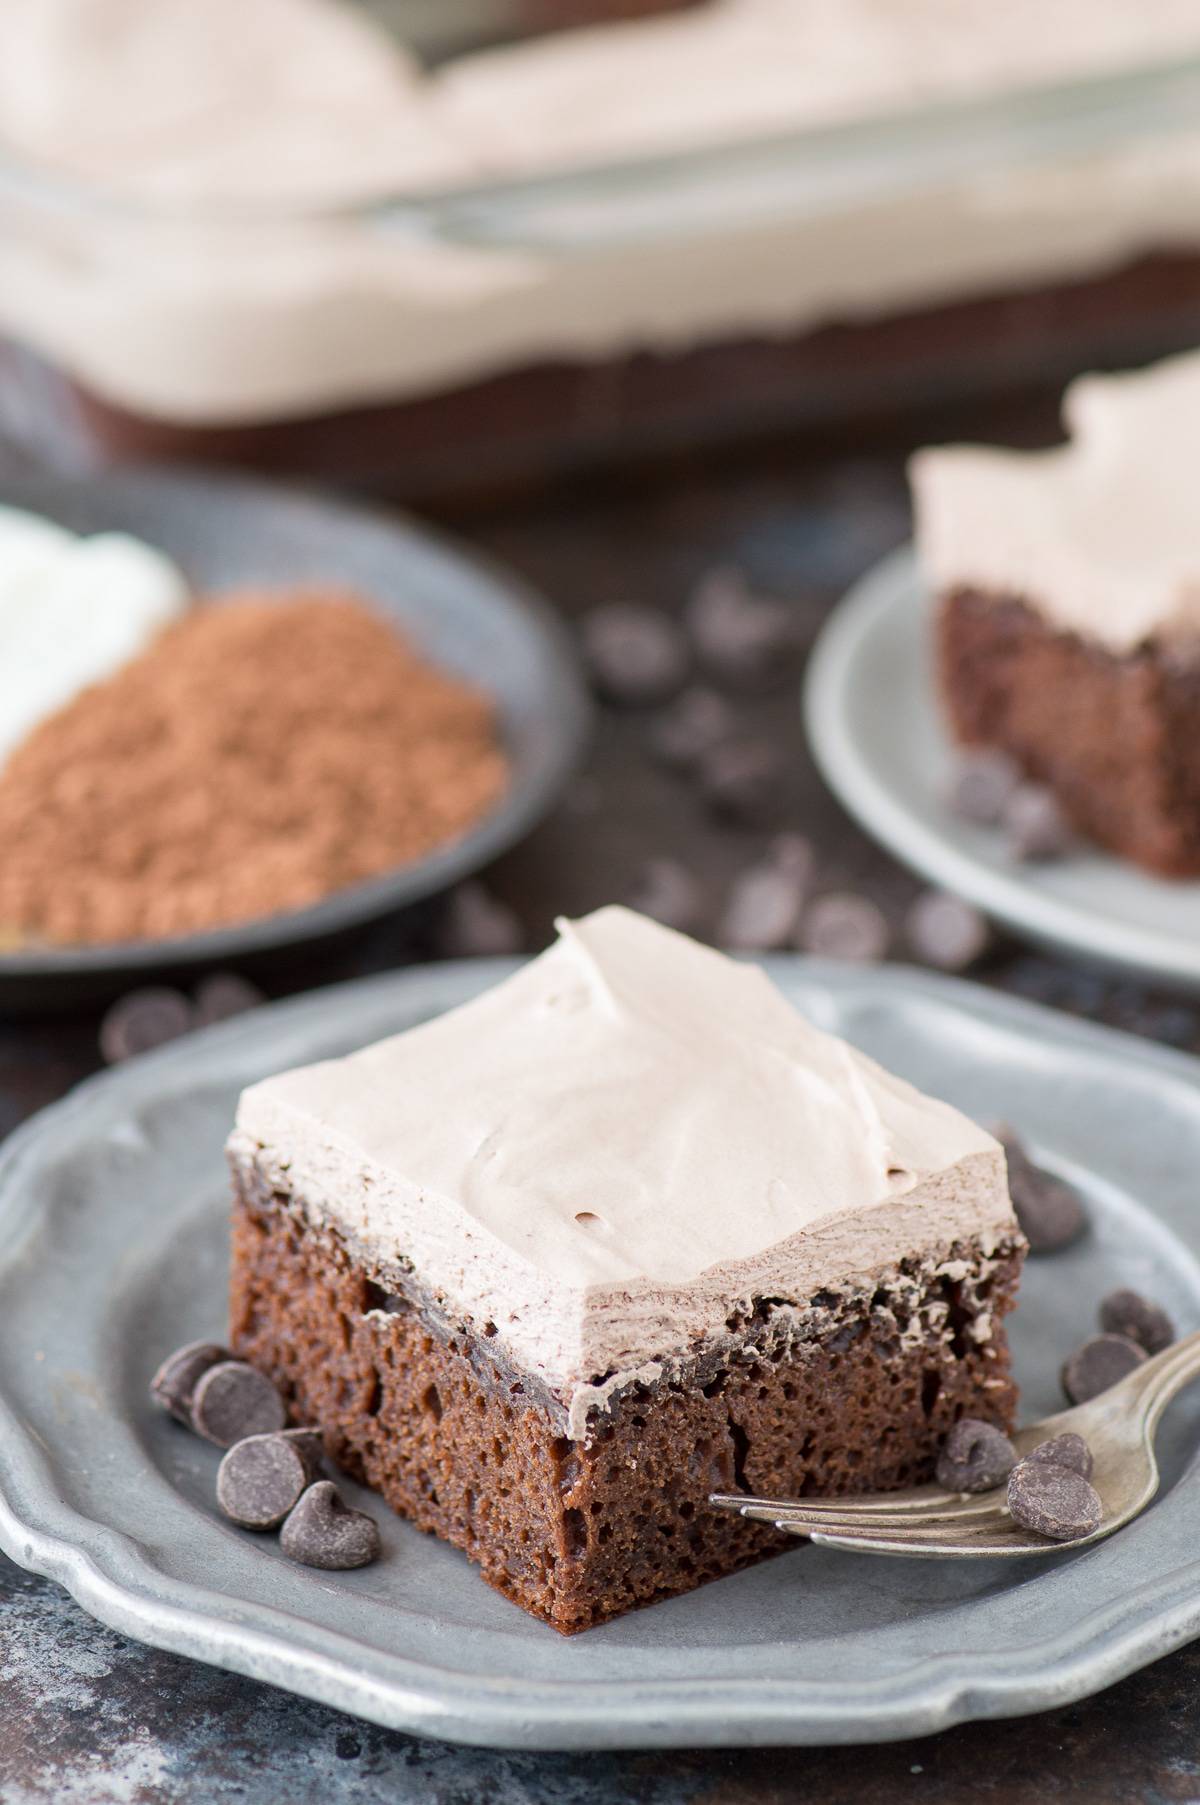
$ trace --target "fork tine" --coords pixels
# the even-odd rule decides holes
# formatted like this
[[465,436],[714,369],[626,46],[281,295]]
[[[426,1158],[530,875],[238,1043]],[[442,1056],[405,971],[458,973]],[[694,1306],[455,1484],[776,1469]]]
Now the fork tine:
[[774,1527],[787,1533],[805,1536],[839,1534],[845,1531],[880,1537],[950,1535],[962,1538],[976,1538],[983,1533],[992,1534],[1004,1530],[1011,1520],[1003,1508],[998,1505],[991,1510],[966,1518],[938,1519],[882,1518],[853,1513],[836,1514],[832,1513],[808,1514],[797,1511],[758,1520],[771,1522]]
[[1049,1541],[1021,1529],[1010,1518],[982,1531],[973,1532],[933,1525],[871,1529],[848,1525],[839,1527],[825,1526],[812,1530],[810,1538],[815,1545],[859,1553],[906,1556],[912,1558],[993,1557],[1060,1552],[1073,1544]]
[[996,1492],[965,1499],[942,1494],[935,1508],[892,1505],[878,1497],[787,1500],[751,1499],[720,1494],[710,1495],[710,1503],[720,1508],[731,1509],[752,1520],[771,1522],[811,1521],[816,1522],[853,1520],[867,1526],[875,1524],[881,1527],[891,1524],[918,1525],[932,1521],[972,1522],[1004,1513],[1003,1493]]

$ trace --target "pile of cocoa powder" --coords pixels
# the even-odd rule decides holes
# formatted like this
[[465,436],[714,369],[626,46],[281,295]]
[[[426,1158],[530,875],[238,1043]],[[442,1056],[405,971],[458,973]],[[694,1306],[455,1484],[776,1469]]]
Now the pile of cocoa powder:
[[379,875],[460,836],[501,798],[508,776],[492,704],[482,693],[425,663],[389,623],[352,595],[311,592],[292,596],[240,595],[198,606],[113,677],[85,691],[36,729],[0,770],[0,943],[103,943],[176,936],[303,907],[343,887]]

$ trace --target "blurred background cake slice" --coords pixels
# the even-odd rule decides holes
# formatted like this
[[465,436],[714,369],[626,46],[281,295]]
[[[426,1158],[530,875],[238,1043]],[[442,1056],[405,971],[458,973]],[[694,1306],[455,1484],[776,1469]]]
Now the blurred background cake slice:
[[1194,476],[1200,444],[1200,355],[1187,355],[1134,374],[1080,379],[1066,393],[1067,443],[1038,453],[953,445],[920,452],[911,465],[919,551],[926,578],[937,596],[936,637],[941,690],[954,735],[965,746],[996,747],[1016,758],[1026,774],[1051,786],[1068,820],[1103,846],[1154,871],[1174,876],[1200,874],[1200,522]]

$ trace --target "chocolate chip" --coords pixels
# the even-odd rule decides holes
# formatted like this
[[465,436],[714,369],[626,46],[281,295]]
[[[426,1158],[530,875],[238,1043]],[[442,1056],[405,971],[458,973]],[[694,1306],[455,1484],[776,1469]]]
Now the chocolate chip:
[[1053,1253],[1073,1243],[1085,1229],[1087,1220],[1081,1200],[1075,1189],[1033,1163],[1015,1131],[1002,1123],[995,1131],[1004,1148],[1007,1158],[1009,1191],[1020,1226],[1033,1254]]
[[721,818],[741,825],[761,825],[778,816],[785,769],[783,757],[771,742],[753,737],[741,737],[722,742],[710,750],[699,763],[699,779],[702,796],[712,812]]
[[1162,1307],[1131,1289],[1123,1288],[1111,1293],[1102,1300],[1099,1311],[1100,1328],[1104,1331],[1123,1336],[1138,1344],[1149,1354],[1161,1352],[1174,1342],[1177,1335],[1172,1320]]
[[905,921],[906,936],[913,952],[926,963],[946,971],[960,971],[969,966],[986,951],[990,937],[987,923],[979,911],[963,900],[947,892],[927,889],[917,897],[908,911]]
[[947,804],[958,817],[978,825],[994,826],[1000,823],[1006,806],[1020,783],[1020,771],[1014,760],[1001,750],[986,749],[967,753],[959,756],[946,793]]
[[1045,862],[1061,858],[1070,848],[1070,832],[1056,799],[1050,790],[1038,784],[1021,784],[1004,805],[1003,822],[1012,856],[1023,862]]
[[973,1493],[989,1491],[1003,1483],[1017,1460],[1016,1452],[1008,1438],[996,1427],[981,1420],[966,1418],[956,1424],[943,1443],[936,1470],[937,1484],[947,1491]]
[[129,993],[113,1004],[103,1018],[99,1032],[100,1052],[107,1063],[115,1064],[164,1044],[189,1032],[197,1023],[190,1001],[179,991],[165,987],[146,987]]
[[1104,1514],[1100,1497],[1085,1477],[1072,1469],[1047,1461],[1030,1459],[1021,1460],[1013,1469],[1008,1479],[1007,1504],[1015,1523],[1055,1541],[1068,1541],[1089,1535],[1100,1526]]
[[666,926],[685,932],[695,927],[702,913],[702,893],[697,881],[686,867],[676,860],[664,857],[654,857],[647,861],[629,901],[631,907]]
[[798,836],[779,836],[789,844],[783,852],[773,847],[764,861],[743,871],[733,882],[718,938],[721,944],[739,951],[770,951],[789,945],[797,930],[807,895],[813,862],[812,848]]
[[193,1397],[191,1415],[192,1425],[199,1434],[219,1446],[227,1448],[246,1437],[282,1430],[286,1421],[286,1412],[282,1398],[271,1380],[243,1361],[226,1360],[209,1368],[198,1381]]
[[198,1340],[179,1348],[164,1360],[149,1383],[153,1400],[179,1421],[190,1427],[192,1399],[199,1380],[213,1365],[233,1359],[228,1350],[210,1341]]
[[582,626],[583,648],[593,686],[602,699],[621,706],[643,707],[665,702],[679,691],[686,679],[689,663],[687,644],[679,625],[663,614],[629,604],[616,604],[595,609],[585,617]]
[[459,885],[445,898],[438,937],[439,948],[446,957],[471,957],[510,956],[525,949],[525,933],[519,918],[509,906],[494,896],[482,883],[472,880]]
[[734,736],[737,730],[736,718],[728,703],[714,691],[694,686],[687,690],[654,720],[650,730],[649,741],[651,752],[663,764],[680,771],[691,771],[717,746]]
[[247,979],[234,972],[218,972],[205,977],[196,987],[194,997],[196,1026],[206,1026],[232,1018],[262,1004],[265,1000],[263,993]]
[[803,648],[803,637],[793,610],[782,600],[753,593],[741,572],[720,567],[703,578],[690,597],[684,619],[698,658],[717,680],[741,690],[758,691],[777,686],[791,677]]
[[346,1505],[334,1485],[328,1481],[318,1481],[304,1493],[283,1524],[281,1542],[284,1553],[299,1563],[330,1570],[343,1570],[361,1567],[376,1559],[381,1551],[378,1527],[371,1517]]
[[875,904],[854,892],[828,894],[814,902],[806,912],[801,928],[800,943],[804,950],[814,955],[858,963],[870,963],[880,961],[886,954],[890,937],[887,921]]
[[225,1454],[217,1471],[216,1490],[218,1505],[229,1518],[244,1528],[266,1530],[282,1523],[317,1476],[321,1454],[320,1434],[308,1428],[278,1433],[255,1434],[236,1442]]
[[1093,1472],[1093,1456],[1085,1438],[1074,1432],[1066,1432],[1051,1438],[1040,1444],[1024,1458],[1029,1461],[1046,1462],[1067,1468],[1090,1480]]
[[1099,1395],[1124,1378],[1147,1358],[1145,1351],[1125,1335],[1103,1333],[1089,1339],[1068,1358],[1061,1369],[1061,1380],[1064,1391],[1072,1403],[1081,1404]]

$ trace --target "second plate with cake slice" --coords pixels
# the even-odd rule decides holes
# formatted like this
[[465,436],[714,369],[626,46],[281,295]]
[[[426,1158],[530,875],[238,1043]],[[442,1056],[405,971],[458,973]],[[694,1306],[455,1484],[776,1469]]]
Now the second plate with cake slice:
[[[1200,541],[1190,497],[1187,449],[1200,423],[1200,356],[1189,356],[1128,376],[1087,378],[1068,389],[1063,414],[1071,437],[1054,451],[1027,453],[956,445],[920,453],[913,466],[921,558],[897,553],[855,587],[829,623],[810,664],[805,707],[814,753],[832,787],[866,827],[903,861],[1030,939],[1200,989],[1200,784],[1195,749],[1200,718]],[[986,806],[956,812],[950,798],[964,799],[962,753],[979,761],[973,776],[1019,783],[1008,831],[983,823]],[[1019,863],[1013,850],[1023,837],[1015,803],[1044,851],[1061,851],[1056,810],[1081,834],[1060,856]]]
[[897,858],[931,882],[961,895],[1003,925],[1033,942],[1200,992],[1200,882],[1158,878],[1082,842],[1054,862],[1017,863],[996,830],[960,821],[946,804],[957,761],[936,696],[931,645],[931,598],[910,548],[891,555],[850,591],[828,623],[809,663],[804,705],[810,745],[827,782],[850,812]]

